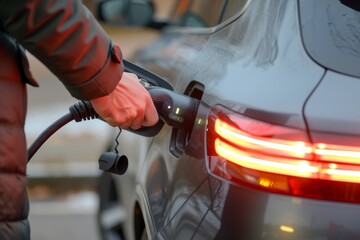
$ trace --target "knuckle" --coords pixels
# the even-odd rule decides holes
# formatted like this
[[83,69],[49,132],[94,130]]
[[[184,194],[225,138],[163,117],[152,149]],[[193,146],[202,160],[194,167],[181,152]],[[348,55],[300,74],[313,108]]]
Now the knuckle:
[[138,115],[138,110],[133,108],[131,109],[127,112],[127,120],[131,120],[135,119]]

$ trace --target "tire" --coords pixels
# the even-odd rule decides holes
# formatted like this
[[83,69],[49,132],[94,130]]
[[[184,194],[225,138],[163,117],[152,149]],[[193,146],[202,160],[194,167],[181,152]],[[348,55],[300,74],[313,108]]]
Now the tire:
[[122,226],[125,216],[125,211],[121,205],[117,194],[116,189],[115,183],[110,173],[103,173],[98,180],[98,186],[99,204],[97,216],[97,220],[100,239],[105,240],[125,240],[123,233]]

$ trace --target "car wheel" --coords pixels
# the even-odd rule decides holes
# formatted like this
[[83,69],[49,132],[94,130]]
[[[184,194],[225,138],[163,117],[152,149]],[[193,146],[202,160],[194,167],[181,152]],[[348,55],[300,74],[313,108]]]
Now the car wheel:
[[115,183],[110,173],[103,173],[99,178],[98,187],[99,201],[99,205],[97,217],[100,236],[102,240],[123,240],[124,238],[122,227],[122,223],[124,222],[126,215],[125,209],[121,205],[117,194],[116,189]]

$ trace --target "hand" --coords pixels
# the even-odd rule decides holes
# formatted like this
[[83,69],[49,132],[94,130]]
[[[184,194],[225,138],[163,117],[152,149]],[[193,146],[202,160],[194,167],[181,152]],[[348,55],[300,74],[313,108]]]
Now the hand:
[[114,90],[109,95],[90,100],[91,103],[96,112],[111,126],[118,126],[125,129],[131,128],[135,130],[140,128],[142,126],[151,126],[157,123],[159,119],[155,107],[148,91],[140,84],[137,76],[133,74],[124,72],[122,78]]

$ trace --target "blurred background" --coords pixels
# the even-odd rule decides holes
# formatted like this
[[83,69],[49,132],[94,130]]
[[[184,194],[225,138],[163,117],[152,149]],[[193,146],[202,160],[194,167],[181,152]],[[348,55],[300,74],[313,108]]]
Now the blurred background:
[[[86,122],[76,123],[71,122],[62,128],[51,137],[34,156],[28,166],[28,192],[30,199],[30,211],[31,237],[36,240],[59,239],[80,239],[95,240],[99,239],[96,222],[96,217],[98,198],[96,193],[97,179],[100,173],[98,169],[98,158],[105,149],[107,144],[113,137],[117,129],[110,127],[101,121],[95,120]],[[28,115],[25,128],[27,135],[28,146],[47,127],[56,120],[68,112],[68,108],[78,100],[72,98],[62,85],[51,72],[34,57],[28,54],[31,71],[40,84],[40,88],[28,87]],[[149,44],[157,38],[159,34],[158,30],[143,28],[111,26],[103,26],[115,43],[119,44],[123,51],[125,58],[130,57],[139,47]],[[154,0],[157,18],[165,18],[171,14],[174,1],[166,1]],[[97,1],[92,0],[82,1],[93,13],[96,7]]]

